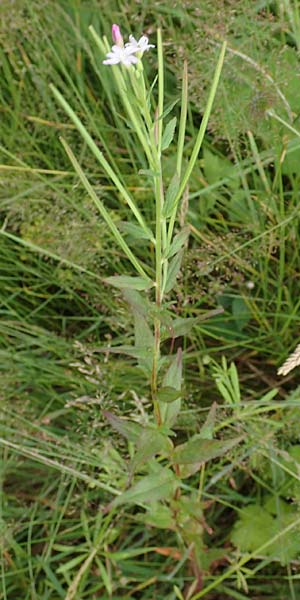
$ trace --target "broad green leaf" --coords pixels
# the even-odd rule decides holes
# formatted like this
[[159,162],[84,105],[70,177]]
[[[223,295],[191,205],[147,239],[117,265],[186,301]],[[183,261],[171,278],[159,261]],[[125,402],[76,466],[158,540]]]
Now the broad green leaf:
[[160,388],[157,395],[157,398],[160,402],[171,403],[181,397],[181,392],[180,390],[176,390],[174,387],[170,386],[167,386]]
[[175,236],[167,254],[167,258],[170,258],[176,254],[181,248],[184,245],[188,238],[190,233],[190,229],[187,225],[187,227],[185,227]]
[[235,446],[240,443],[243,437],[234,438],[227,440],[218,440],[202,439],[199,434],[192,437],[189,441],[176,447],[173,453],[173,462],[179,464],[193,464],[195,463],[200,464],[216,458],[223,455]]
[[240,517],[234,524],[230,537],[232,543],[243,552],[252,552],[267,542],[274,534],[274,522],[273,518],[265,509],[255,503],[254,505],[245,507],[240,513]]
[[299,557],[300,551],[300,544],[299,525],[291,532],[281,535],[280,534],[283,530],[297,520],[299,516],[296,511],[286,514],[272,516],[261,506],[254,504],[245,508],[240,512],[240,516],[233,528],[231,535],[231,542],[243,552],[254,552],[270,540],[278,535],[278,539],[265,547],[263,551],[265,555],[274,557],[283,564],[288,565],[290,561]]
[[[163,387],[171,387],[176,390],[180,392],[182,385],[182,349],[178,347],[177,355],[173,358],[171,363],[163,379]],[[181,405],[181,399],[180,397],[170,403],[159,401],[160,410],[161,414],[162,422],[167,425],[171,427],[176,421],[177,416],[180,411]]]
[[177,277],[180,270],[183,256],[183,250],[182,250],[178,252],[178,254],[174,256],[169,265],[168,268],[167,278],[165,287],[164,291],[165,293],[169,293],[173,288],[176,282]]
[[167,124],[164,130],[162,138],[162,143],[161,147],[162,151],[168,148],[172,141],[174,136],[176,126],[177,118],[173,117]]
[[267,496],[264,500],[264,508],[267,512],[273,516],[277,517],[279,514],[282,515],[290,514],[294,512],[295,508],[292,503],[290,504],[282,499],[283,498],[278,497],[277,492],[276,494]]
[[121,418],[108,411],[103,411],[103,414],[110,424],[112,428],[122,435],[131,442],[137,443],[143,431],[143,427],[138,423]]
[[162,468],[159,472],[152,475],[149,475],[142,478],[130,488],[114,499],[110,506],[116,506],[127,503],[135,504],[156,502],[160,500],[172,497],[178,486],[178,482],[173,471],[168,468]]
[[162,212],[162,216],[165,218],[169,218],[171,215],[176,204],[176,200],[180,182],[178,174],[177,175],[176,171],[171,180],[167,190],[164,204]]
[[153,282],[149,279],[147,280],[141,277],[134,277],[123,275],[118,276],[114,276],[108,277],[104,279],[105,282],[113,286],[121,289],[125,289],[144,290],[151,288],[153,286]]

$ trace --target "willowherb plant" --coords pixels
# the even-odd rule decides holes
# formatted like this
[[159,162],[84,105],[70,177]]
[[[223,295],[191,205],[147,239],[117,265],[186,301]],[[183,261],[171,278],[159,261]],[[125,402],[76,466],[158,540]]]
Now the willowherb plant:
[[[109,67],[130,127],[142,149],[148,164],[147,175],[151,178],[155,205],[155,232],[146,220],[143,209],[137,203],[129,190],[125,187],[69,104],[55,87],[51,86],[53,93],[116,188],[131,210],[135,223],[129,223],[131,237],[144,240],[154,249],[155,265],[142,263],[136,251],[129,245],[107,209],[96,193],[67,142],[62,138],[62,143],[78,176],[132,267],[133,273],[108,277],[104,281],[121,290],[134,316],[135,328],[135,344],[110,348],[111,351],[127,354],[137,360],[137,364],[149,381],[154,415],[148,415],[146,424],[123,419],[109,412],[104,413],[111,426],[133,444],[135,449],[128,466],[128,486],[110,503],[109,509],[127,503],[143,507],[139,517],[149,525],[175,532],[185,548],[186,558],[190,559],[195,578],[189,597],[201,589],[201,558],[203,551],[203,530],[205,526],[201,505],[201,490],[187,493],[181,482],[201,470],[205,462],[224,454],[242,439],[213,440],[215,407],[213,406],[201,431],[182,444],[173,445],[174,429],[181,407],[182,385],[182,348],[175,354],[164,355],[161,349],[162,342],[187,334],[197,319],[173,318],[169,311],[167,297],[174,287],[181,265],[184,247],[189,235],[189,227],[174,233],[179,203],[185,191],[202,143],[215,95],[224,59],[226,44],[223,44],[212,83],[208,101],[192,151],[183,171],[183,163],[188,94],[187,65],[184,63],[180,118],[178,130],[175,174],[166,186],[163,167],[163,154],[174,140],[177,123],[175,117],[166,119],[172,107],[164,107],[164,69],[161,30],[157,31],[158,74],[149,90],[144,75],[143,63],[144,53],[156,47],[143,35],[138,41],[131,35],[125,44],[118,25],[112,25],[113,45],[111,49],[105,37],[101,39],[94,29],[89,27],[93,38],[103,57],[104,68]],[[154,89],[157,82],[157,106],[154,97]]]

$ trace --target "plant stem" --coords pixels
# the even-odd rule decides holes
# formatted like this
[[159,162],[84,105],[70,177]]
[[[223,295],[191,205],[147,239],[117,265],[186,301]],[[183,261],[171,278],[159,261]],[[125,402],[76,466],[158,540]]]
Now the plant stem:
[[162,176],[161,149],[163,122],[162,116],[163,112],[164,92],[164,80],[162,43],[161,30],[158,28],[157,35],[158,63],[158,107],[156,119],[157,138],[155,141],[154,126],[150,136],[152,151],[155,167],[154,181],[156,210],[156,229],[155,234],[156,240],[155,251],[156,273],[156,290],[155,299],[157,311],[154,320],[154,337],[153,360],[151,383],[151,390],[155,417],[158,425],[162,424],[159,404],[157,398],[157,380],[160,354],[161,332],[161,322],[160,313],[162,301],[162,250],[166,244],[166,221],[162,217],[162,213],[164,198]]

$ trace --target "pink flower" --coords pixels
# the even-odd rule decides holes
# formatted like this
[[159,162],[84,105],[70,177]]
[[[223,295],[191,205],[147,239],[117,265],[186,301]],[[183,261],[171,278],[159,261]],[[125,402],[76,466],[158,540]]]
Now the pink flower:
[[113,24],[112,27],[112,37],[114,44],[120,47],[123,47],[124,45],[123,38],[121,34],[120,28],[117,24]]
[[124,45],[124,43],[120,28],[117,24],[112,24],[112,37],[114,44],[110,52],[107,53],[106,58],[102,63],[106,65],[115,65],[120,63],[128,67],[137,63],[145,51],[155,47],[153,44],[149,44],[148,37],[143,35],[138,41],[131,35],[129,37],[129,42]]

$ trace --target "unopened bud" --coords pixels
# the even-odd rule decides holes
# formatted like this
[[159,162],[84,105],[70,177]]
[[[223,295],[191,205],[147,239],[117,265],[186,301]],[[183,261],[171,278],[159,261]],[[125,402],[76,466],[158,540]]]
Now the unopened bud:
[[120,27],[116,24],[113,24],[112,27],[112,37],[114,44],[120,47],[123,47],[124,45],[123,38],[120,31]]

